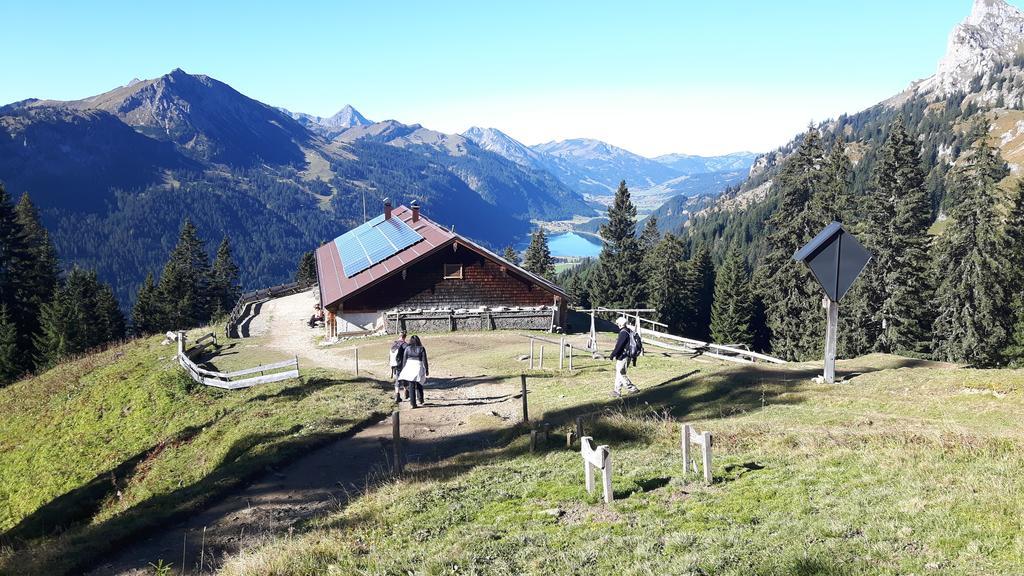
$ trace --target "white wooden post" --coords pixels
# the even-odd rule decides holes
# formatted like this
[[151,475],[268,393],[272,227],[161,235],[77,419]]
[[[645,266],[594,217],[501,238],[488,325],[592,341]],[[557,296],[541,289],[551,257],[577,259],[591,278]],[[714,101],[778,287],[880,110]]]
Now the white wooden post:
[[838,302],[832,300],[826,297],[827,302],[823,302],[823,306],[827,308],[827,324],[825,350],[824,379],[825,382],[831,384],[835,382],[835,367],[837,348],[838,314]]
[[564,365],[565,345],[565,340],[564,336],[560,338],[559,364],[559,371],[563,370]]
[[540,346],[539,369],[543,370],[544,354],[544,346],[542,343]]
[[[712,473],[712,446],[713,442],[711,433],[706,431],[701,433],[696,433],[690,424],[683,424],[681,432],[681,445],[683,460],[683,467],[684,475],[688,475],[691,471],[691,462],[690,445],[695,444],[701,446],[701,463],[703,470],[703,475],[706,483],[711,484],[713,480]],[[692,463],[692,472],[697,473],[697,464],[695,460]]]
[[602,473],[603,499],[605,503],[611,503],[614,497],[611,484],[612,464],[609,447],[605,444],[594,448],[592,437],[582,437],[581,442],[581,455],[584,461],[585,482],[588,493],[593,493],[594,486],[593,473],[594,468],[600,469]]
[[532,371],[534,368],[534,339],[530,337],[530,354],[529,367]]

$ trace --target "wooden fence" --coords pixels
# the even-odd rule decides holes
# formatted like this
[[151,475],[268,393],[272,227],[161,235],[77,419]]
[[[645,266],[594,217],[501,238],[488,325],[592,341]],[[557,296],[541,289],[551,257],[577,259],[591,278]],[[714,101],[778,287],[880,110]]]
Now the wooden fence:
[[198,366],[189,356],[204,350],[211,344],[216,344],[216,336],[212,333],[206,335],[196,341],[196,345],[190,348],[186,346],[185,332],[177,332],[178,348],[177,356],[179,365],[186,370],[191,378],[197,383],[224,389],[234,390],[299,377],[299,370],[297,357],[287,361],[263,365],[227,373],[217,372],[204,369]]
[[264,289],[248,292],[241,295],[228,317],[225,327],[225,335],[230,338],[239,338],[238,327],[248,316],[248,311],[257,304],[275,298],[294,294],[308,289],[313,284],[293,282]]
[[[786,361],[780,359],[734,346],[722,345],[681,337],[647,328],[639,327],[639,331],[645,345],[649,344],[666,349],[687,353],[696,353],[722,360],[741,363],[752,363],[759,361],[785,365]],[[646,322],[654,322],[647,320],[642,320]]]

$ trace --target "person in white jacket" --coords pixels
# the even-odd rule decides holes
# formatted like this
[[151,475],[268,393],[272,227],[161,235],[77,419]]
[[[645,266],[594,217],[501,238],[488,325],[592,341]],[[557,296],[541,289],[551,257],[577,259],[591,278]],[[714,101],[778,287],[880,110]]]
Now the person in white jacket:
[[417,335],[412,335],[404,351],[401,367],[399,371],[398,380],[400,384],[406,386],[411,404],[414,409],[420,405],[424,404],[423,385],[429,375],[429,368],[426,351]]

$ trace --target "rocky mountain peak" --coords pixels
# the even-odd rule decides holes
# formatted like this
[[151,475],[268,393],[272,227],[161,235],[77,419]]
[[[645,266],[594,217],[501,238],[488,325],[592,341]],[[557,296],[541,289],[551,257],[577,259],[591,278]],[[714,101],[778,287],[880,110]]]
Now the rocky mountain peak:
[[995,63],[1012,59],[1021,50],[1024,39],[1024,12],[1002,0],[975,0],[970,15],[953,29],[949,37],[946,53],[940,61],[935,75],[919,83],[917,87],[919,92],[932,92],[944,95],[958,91],[968,92],[971,79],[990,71]]

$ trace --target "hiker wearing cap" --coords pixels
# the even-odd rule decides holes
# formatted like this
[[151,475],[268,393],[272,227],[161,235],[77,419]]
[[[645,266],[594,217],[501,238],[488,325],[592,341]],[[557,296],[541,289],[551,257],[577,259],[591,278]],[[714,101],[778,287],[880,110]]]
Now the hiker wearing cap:
[[[404,353],[407,347],[406,339],[407,331],[401,330],[399,338],[392,343],[389,353],[389,362],[394,383],[396,404],[402,402],[401,391],[403,387],[398,377],[400,368],[404,358]],[[409,396],[409,392],[407,388],[405,390],[405,399],[408,400]]]
[[642,350],[642,346],[638,334],[629,328],[625,317],[620,317],[615,321],[620,330],[616,343],[611,355],[611,359],[615,360],[615,381],[612,396],[621,398],[621,390],[624,385],[629,393],[640,392],[627,376],[627,369],[632,360],[633,363]]

